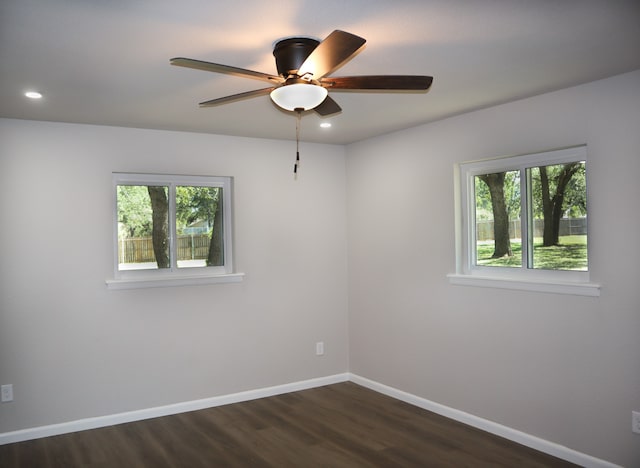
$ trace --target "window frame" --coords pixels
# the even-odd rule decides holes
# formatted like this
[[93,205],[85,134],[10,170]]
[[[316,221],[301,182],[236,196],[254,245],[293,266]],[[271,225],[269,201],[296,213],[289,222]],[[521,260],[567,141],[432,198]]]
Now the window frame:
[[[235,282],[242,280],[242,274],[234,273],[233,262],[232,194],[232,177],[133,173],[113,172],[112,177],[113,204],[112,208],[113,250],[113,279],[106,280],[109,289],[126,289],[144,287],[174,286],[188,284],[201,284]],[[118,224],[117,189],[118,185],[168,186],[169,218],[169,246],[170,268],[119,270],[118,245]],[[192,267],[177,267],[176,201],[176,186],[218,187],[223,189],[223,266]]]
[[[588,158],[586,145],[570,147],[529,154],[460,163],[456,165],[456,274],[448,275],[452,283],[479,286],[554,292],[595,296],[599,295],[599,285],[590,282],[591,267],[589,241],[587,249],[587,260],[589,267],[588,271],[535,269],[527,267],[527,258],[529,254],[529,213],[532,208],[526,172],[530,168],[580,161],[585,161],[585,177],[588,178]],[[476,240],[476,229],[475,176],[504,171],[520,171],[522,265],[518,267],[506,267],[477,265]],[[592,216],[587,215],[587,234]]]

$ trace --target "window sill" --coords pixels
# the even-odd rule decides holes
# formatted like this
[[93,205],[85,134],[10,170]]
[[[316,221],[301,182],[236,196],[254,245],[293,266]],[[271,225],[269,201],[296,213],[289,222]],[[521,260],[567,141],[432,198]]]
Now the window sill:
[[208,276],[189,276],[177,277],[177,276],[157,278],[150,277],[119,279],[106,279],[107,288],[111,290],[124,289],[133,289],[163,287],[170,287],[196,285],[218,284],[225,283],[234,283],[241,282],[244,277],[244,273],[227,274]]
[[456,285],[518,290],[541,292],[585,296],[596,297],[600,296],[600,284],[592,283],[568,283],[518,280],[483,276],[456,274],[448,274],[449,282]]

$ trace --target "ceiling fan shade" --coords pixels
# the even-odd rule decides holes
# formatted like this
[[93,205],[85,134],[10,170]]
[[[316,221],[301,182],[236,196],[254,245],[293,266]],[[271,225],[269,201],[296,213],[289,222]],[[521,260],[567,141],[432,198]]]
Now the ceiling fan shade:
[[315,108],[323,102],[327,96],[328,92],[326,88],[310,83],[295,83],[279,87],[273,90],[270,94],[271,99],[280,107],[286,110],[291,111],[301,109],[306,111]]
[[269,94],[274,103],[286,110],[291,111],[312,109],[322,116],[330,115],[342,111],[341,107],[327,94],[328,90],[379,91],[425,91],[430,88],[433,78],[429,76],[401,75],[381,75],[334,77],[327,76],[357,54],[365,44],[366,40],[356,35],[339,30],[335,30],[321,42],[311,37],[293,37],[280,40],[275,43],[273,53],[276,62],[277,76],[236,67],[180,57],[170,59],[172,65],[262,80],[270,83],[271,87],[232,95],[199,103],[201,107],[210,107],[245,99]]

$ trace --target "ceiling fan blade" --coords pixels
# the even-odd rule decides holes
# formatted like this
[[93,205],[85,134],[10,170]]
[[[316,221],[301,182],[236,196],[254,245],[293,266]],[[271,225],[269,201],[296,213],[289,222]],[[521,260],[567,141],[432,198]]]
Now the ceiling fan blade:
[[324,101],[313,109],[317,113],[322,116],[331,115],[342,111],[341,107],[329,96],[327,96]]
[[251,70],[225,65],[181,57],[180,57],[170,59],[170,63],[173,65],[213,72],[222,73],[242,77],[258,79],[274,83],[281,83],[285,80],[281,77],[267,74]]
[[356,53],[366,42],[364,38],[339,30],[335,30],[323,41],[317,46],[305,60],[298,71],[299,76],[311,74],[314,79],[318,80],[337,68]]
[[320,80],[321,85],[329,89],[375,90],[426,90],[430,88],[433,78],[429,76],[403,75],[373,75],[369,76],[333,77],[324,78]]
[[259,96],[267,95],[276,88],[272,87],[270,88],[265,88],[246,92],[232,95],[203,102],[198,105],[201,107],[211,107],[219,105]]

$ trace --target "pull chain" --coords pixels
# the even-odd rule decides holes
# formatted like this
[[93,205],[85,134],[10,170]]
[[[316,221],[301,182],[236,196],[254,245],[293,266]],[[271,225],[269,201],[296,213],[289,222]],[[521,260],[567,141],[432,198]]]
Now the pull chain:
[[299,145],[300,125],[302,109],[297,107],[295,110],[296,114],[296,160],[294,166],[294,177],[297,178],[297,173],[299,165],[300,167]]

